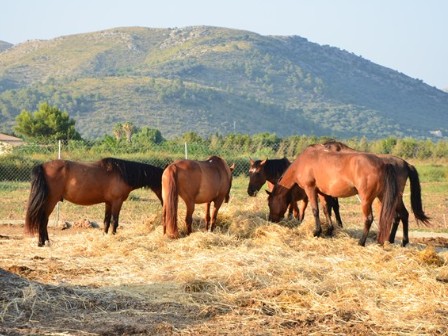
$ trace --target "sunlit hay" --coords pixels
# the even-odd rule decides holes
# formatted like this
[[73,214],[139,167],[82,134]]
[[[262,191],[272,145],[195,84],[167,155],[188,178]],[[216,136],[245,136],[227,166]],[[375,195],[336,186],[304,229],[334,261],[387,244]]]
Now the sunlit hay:
[[99,224],[95,222],[85,218],[79,220],[74,222],[73,225],[74,228],[80,228],[84,229],[95,228],[100,228]]
[[143,220],[143,225],[146,230],[146,232],[153,232],[157,228],[163,226],[162,219],[162,217],[160,213],[156,213],[158,214],[148,214]]
[[[436,280],[441,282],[446,283],[448,284],[448,266],[444,266],[439,268],[436,276]],[[446,259],[445,262],[446,263],[447,263]]]
[[234,217],[232,220],[228,230],[229,234],[233,235],[239,238],[246,239],[250,238],[258,227],[268,225],[268,222],[262,218],[255,216],[249,216],[245,214],[241,214]]
[[[54,244],[38,249],[36,239],[1,239],[2,253],[0,268],[19,275],[9,274],[10,280],[0,277],[0,321],[11,327],[33,325],[40,331],[45,318],[51,314],[51,327],[59,326],[59,331],[79,330],[79,323],[91,326],[82,332],[101,333],[94,330],[100,325],[116,325],[117,329],[105,334],[152,334],[147,330],[136,329],[150,316],[156,316],[161,329],[170,330],[164,334],[214,335],[218,333],[232,335],[295,335],[299,334],[358,335],[440,335],[448,333],[447,253],[433,249],[422,250],[420,245],[403,248],[396,244],[378,245],[375,240],[368,239],[365,247],[359,246],[357,241],[362,231],[358,225],[359,205],[355,203],[357,219],[352,225],[343,213],[344,229],[335,229],[333,237],[325,236],[326,224],[322,217],[324,232],[320,238],[313,237],[314,221],[309,208],[303,224],[297,225],[295,220],[285,220],[277,224],[266,221],[266,199],[249,198],[249,211],[244,208],[246,200],[234,198],[218,215],[218,227],[213,233],[203,231],[203,206],[198,206],[193,234],[176,239],[170,239],[163,235],[160,212],[133,215],[133,220],[124,220],[116,235],[106,235],[100,230],[81,229],[60,231],[51,236]],[[191,320],[178,328],[174,326],[178,318]],[[179,228],[185,231],[181,212]],[[163,303],[155,308],[154,303]]]
[[428,265],[441,266],[444,264],[444,259],[438,255],[433,246],[427,246],[425,249],[420,252],[418,256],[420,261],[423,263]]

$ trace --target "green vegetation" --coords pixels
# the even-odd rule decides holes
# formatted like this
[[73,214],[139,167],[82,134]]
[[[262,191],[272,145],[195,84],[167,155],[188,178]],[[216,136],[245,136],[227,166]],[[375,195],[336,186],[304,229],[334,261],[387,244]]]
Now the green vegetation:
[[[77,140],[63,141],[61,148],[61,158],[66,159],[85,161],[91,161],[110,156],[148,163],[158,166],[163,167],[177,159],[184,158],[187,150],[187,158],[202,160],[212,155],[218,155],[224,158],[230,163],[236,163],[235,175],[247,174],[249,166],[249,158],[257,159],[286,157],[292,160],[308,145],[327,141],[329,137],[322,137],[292,136],[283,138],[271,133],[260,133],[252,135],[235,133],[224,135],[215,134],[208,137],[201,137],[197,132],[188,132],[178,137],[168,140],[164,138],[159,130],[146,127],[139,128],[131,124],[116,123],[112,136],[108,134],[95,141]],[[447,181],[448,175],[448,169],[445,163],[448,156],[448,143],[443,140],[436,142],[406,138],[390,138],[369,141],[365,138],[353,138],[341,140],[354,149],[380,154],[392,154],[411,161],[416,161],[421,168],[419,172],[422,179],[429,182]],[[0,165],[0,180],[19,181],[28,181],[31,169],[35,164],[57,158],[59,147],[56,141],[44,143],[31,143],[14,149],[12,153],[3,156]],[[131,134],[125,135],[124,129],[131,130]]]
[[16,121],[15,131],[26,139],[41,142],[45,142],[57,140],[67,140],[71,139],[75,140],[79,140],[82,138],[75,128],[75,121],[69,118],[68,112],[61,112],[58,108],[50,106],[46,103],[42,103],[34,113],[24,110],[17,116]]
[[282,137],[301,135],[329,136],[338,138],[363,137],[370,139],[383,139],[388,137],[424,139],[448,134],[446,107],[448,103],[448,94],[397,72],[380,66],[340,49],[315,44],[299,37],[282,37],[262,36],[244,31],[210,27],[190,27],[183,29],[122,28],[87,34],[69,36],[47,41],[30,41],[0,53],[0,131],[10,133],[13,128],[15,119],[23,110],[34,111],[42,100],[67,112],[76,120],[77,128],[84,139],[94,140],[111,133],[113,125],[128,121],[135,125],[158,129],[167,138],[171,139],[193,131],[205,138],[215,134],[226,135],[230,133],[256,134],[265,132],[274,133]]

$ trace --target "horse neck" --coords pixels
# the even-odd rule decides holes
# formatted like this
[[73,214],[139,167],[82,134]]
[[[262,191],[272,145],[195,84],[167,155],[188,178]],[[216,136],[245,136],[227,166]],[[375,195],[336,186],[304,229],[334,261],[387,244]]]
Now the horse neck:
[[296,169],[294,164],[291,164],[286,170],[281,178],[278,182],[278,184],[288,189],[291,189],[296,182],[295,173],[296,175]]
[[288,167],[289,165],[290,164],[283,160],[267,160],[266,163],[264,170],[266,178],[266,180],[275,185]]

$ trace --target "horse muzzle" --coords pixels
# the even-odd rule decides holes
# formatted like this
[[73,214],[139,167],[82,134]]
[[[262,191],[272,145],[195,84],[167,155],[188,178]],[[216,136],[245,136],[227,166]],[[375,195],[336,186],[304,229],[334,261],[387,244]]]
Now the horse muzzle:
[[247,192],[249,196],[254,197],[257,195],[258,191],[259,190],[248,188]]
[[270,214],[268,218],[269,221],[275,223],[281,222],[279,221],[283,218],[279,216],[273,216]]

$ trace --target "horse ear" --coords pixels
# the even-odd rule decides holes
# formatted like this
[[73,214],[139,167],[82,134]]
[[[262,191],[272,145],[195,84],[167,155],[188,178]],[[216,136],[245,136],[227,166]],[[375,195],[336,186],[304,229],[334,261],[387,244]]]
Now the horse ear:
[[249,156],[250,165],[253,165],[254,163],[254,162]]
[[260,166],[261,166],[265,164],[267,163],[265,162],[269,159],[267,157],[266,159],[260,162]]
[[235,163],[234,163],[229,167],[231,171],[232,172],[233,172],[235,168]]

